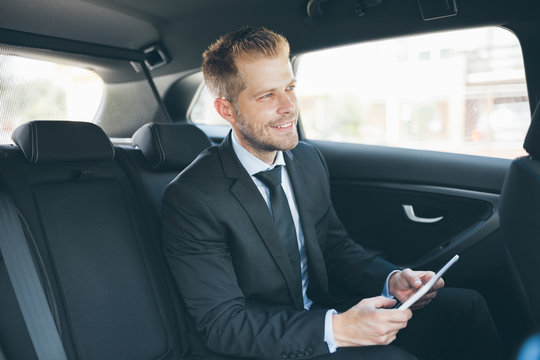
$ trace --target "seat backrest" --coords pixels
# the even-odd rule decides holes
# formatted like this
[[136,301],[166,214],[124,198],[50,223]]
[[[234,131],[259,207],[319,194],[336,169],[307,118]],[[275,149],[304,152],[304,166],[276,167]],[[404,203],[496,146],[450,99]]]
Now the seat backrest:
[[142,192],[146,193],[152,204],[156,215],[160,213],[162,196],[166,186],[205,149],[213,144],[203,131],[194,125],[186,123],[167,124],[163,123],[149,123],[144,125],[135,132],[132,138],[132,144],[136,149],[124,147],[120,151],[124,150],[131,163],[122,161],[123,156],[119,156],[119,160],[125,165],[126,170],[132,174],[134,178],[139,177],[141,182],[140,187]]
[[525,291],[536,326],[540,326],[540,283],[539,279],[540,273],[540,145],[540,102],[534,112],[524,145],[525,150],[529,153],[529,156],[519,157],[512,162],[506,177],[500,199],[500,215],[501,229],[512,259],[523,283]]
[[[5,149],[0,160],[3,181],[12,195],[26,222],[47,287],[51,289],[49,300],[57,317],[63,341],[70,359],[179,359],[185,350],[173,296],[165,277],[166,267],[160,255],[159,242],[148,227],[139,202],[130,181],[121,167],[114,159],[114,149],[108,138],[99,127],[89,123],[45,121],[26,123],[14,132],[13,139],[19,148]],[[26,344],[7,333],[0,333],[0,339],[8,358],[26,359],[19,356],[19,349],[14,347]]]

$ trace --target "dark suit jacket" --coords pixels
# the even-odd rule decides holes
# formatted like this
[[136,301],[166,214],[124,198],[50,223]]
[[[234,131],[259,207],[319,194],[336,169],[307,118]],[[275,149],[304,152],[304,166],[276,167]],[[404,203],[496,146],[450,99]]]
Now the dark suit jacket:
[[364,249],[350,239],[336,215],[330,199],[327,169],[320,153],[308,144],[300,142],[296,148],[283,154],[293,188],[304,233],[308,262],[309,281],[308,296],[319,306],[318,310],[304,311],[300,275],[294,273],[267,206],[256,186],[235,155],[229,135],[221,145],[205,151],[166,188],[163,201],[163,219],[165,250],[172,271],[205,349],[195,349],[195,353],[211,351],[230,356],[275,359],[285,357],[313,357],[328,353],[327,344],[323,341],[325,309],[320,307],[331,305],[334,299],[329,284],[340,284],[356,297],[379,296],[386,277],[396,267],[381,259],[367,254]]

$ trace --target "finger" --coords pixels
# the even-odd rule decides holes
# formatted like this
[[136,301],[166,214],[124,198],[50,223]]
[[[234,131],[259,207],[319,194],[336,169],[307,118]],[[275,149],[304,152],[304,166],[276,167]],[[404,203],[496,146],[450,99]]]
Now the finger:
[[383,343],[384,345],[388,345],[394,341],[396,339],[397,335],[398,334],[392,334],[390,335],[389,335]]
[[431,288],[437,290],[444,287],[445,285],[444,279],[442,278],[441,278],[434,284],[435,285]]
[[414,288],[418,288],[422,286],[422,281],[420,278],[420,273],[407,268],[401,272],[401,278],[405,279],[407,281],[407,285]]
[[422,307],[423,307],[432,301],[436,296],[436,292],[432,292],[425,295],[416,302],[412,307],[413,310],[417,310]]
[[436,297],[437,293],[437,291],[431,291],[427,293],[425,295],[419,299],[419,301],[432,300]]
[[384,312],[385,317],[386,315],[385,320],[392,323],[405,323],[405,324],[411,319],[412,315],[412,311],[409,309],[405,310],[393,309],[392,310],[388,310]]
[[416,311],[419,310],[420,310],[427,306],[430,303],[423,303],[421,304],[417,303],[412,306],[411,305],[411,309]]
[[408,323],[407,321],[403,321],[403,322],[396,323],[392,323],[392,331],[395,335],[396,334],[403,329],[407,327]]
[[430,303],[433,299],[429,298],[427,299],[422,299],[416,302],[411,308],[416,309],[419,307],[417,306],[422,306],[422,307]]
[[419,270],[419,273],[422,273],[418,276],[422,279],[423,283],[427,283],[430,280],[435,276],[435,273],[431,271],[425,271],[420,272]]
[[428,293],[420,299],[412,306],[410,307],[414,310],[417,310],[422,308],[429,304],[432,300],[436,298],[437,292],[436,291]]
[[388,298],[383,296],[378,296],[380,297],[373,298],[373,306],[376,308],[391,308],[395,306],[397,302],[397,300]]
[[384,339],[395,335],[401,330],[407,326],[407,323],[402,323],[398,324],[387,324],[384,329],[380,329],[383,330],[379,333],[378,337],[380,342],[384,342]]
[[426,297],[435,297],[439,289],[440,290],[443,286],[444,288],[444,282],[438,282],[423,296]]

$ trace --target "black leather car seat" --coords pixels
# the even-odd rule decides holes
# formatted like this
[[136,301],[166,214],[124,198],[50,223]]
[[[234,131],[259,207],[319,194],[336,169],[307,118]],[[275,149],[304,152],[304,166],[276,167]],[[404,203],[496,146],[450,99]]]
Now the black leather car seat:
[[[59,121],[38,121],[25,124],[15,130],[12,137],[17,147],[4,147],[0,159],[1,177],[6,188],[12,195],[26,223],[40,261],[42,271],[50,281],[49,298],[56,316],[63,342],[69,359],[180,359],[185,351],[182,325],[173,294],[166,278],[166,268],[152,230],[147,225],[143,209],[128,177],[115,158],[115,149],[102,129],[91,123]],[[0,338],[8,358],[33,359],[31,354],[21,355],[28,343],[23,331],[13,332],[13,320],[22,321],[20,316],[13,317],[7,312],[18,313],[16,303],[2,299],[1,321],[11,328],[0,326]],[[5,288],[10,288],[1,269],[0,293],[13,297]]]
[[536,108],[523,146],[530,156],[516,158],[512,163],[506,176],[500,200],[500,219],[502,232],[513,261],[522,281],[532,314],[534,322],[537,328],[540,324],[540,101]]
[[142,189],[146,192],[154,206],[156,214],[160,214],[162,196],[166,186],[206,148],[213,144],[203,131],[193,124],[183,123],[147,123],[137,130],[132,137],[132,144],[138,151],[126,149],[126,152],[133,162],[142,182]]

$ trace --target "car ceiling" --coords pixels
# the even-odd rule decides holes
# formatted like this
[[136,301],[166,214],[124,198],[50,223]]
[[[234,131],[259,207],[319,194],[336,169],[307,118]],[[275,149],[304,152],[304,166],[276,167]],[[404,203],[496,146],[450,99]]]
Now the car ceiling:
[[[540,17],[539,0],[457,0],[458,15],[437,20],[426,21],[422,19],[417,0],[381,0],[381,5],[368,8],[364,16],[357,16],[354,11],[358,4],[359,0],[321,0],[322,16],[314,19],[307,16],[306,9],[308,0],[280,0],[274,1],[252,0],[97,0],[1,0],[0,28],[9,32],[0,33],[5,43],[13,33],[22,38],[43,35],[53,38],[58,42],[57,48],[67,47],[68,43],[80,42],[82,49],[86,43],[103,45],[107,47],[139,51],[155,43],[163,45],[171,59],[170,63],[154,71],[155,76],[197,68],[200,64],[202,51],[221,34],[246,25],[263,25],[284,34],[290,40],[292,52],[296,53],[353,42],[447,29],[486,25],[513,25],[532,21],[536,22]],[[99,56],[99,46],[90,51]],[[375,0],[361,0],[369,3]]]

